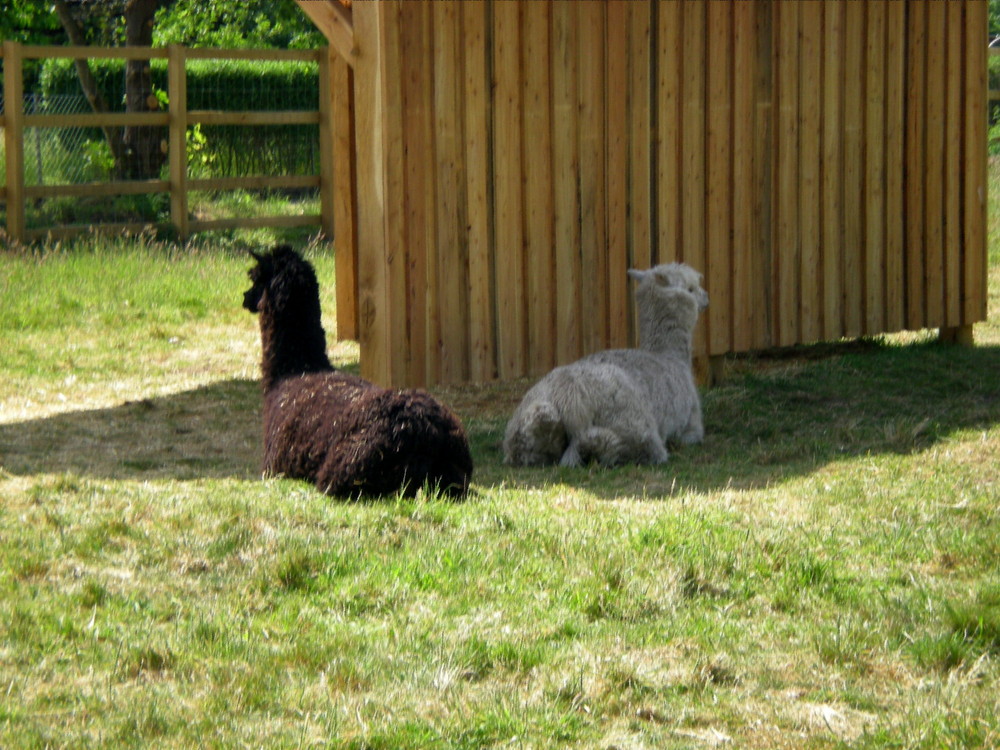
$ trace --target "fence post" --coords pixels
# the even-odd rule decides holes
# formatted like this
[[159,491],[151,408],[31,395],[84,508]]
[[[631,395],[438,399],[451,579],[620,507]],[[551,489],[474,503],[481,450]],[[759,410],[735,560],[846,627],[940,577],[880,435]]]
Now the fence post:
[[333,222],[336,253],[338,338],[343,339],[359,339],[358,306],[358,265],[357,184],[353,95],[353,72],[348,63],[338,57],[331,60],[332,109],[330,126],[333,134],[333,148],[330,157],[333,169],[327,199],[333,199]]
[[319,89],[318,109],[319,113],[319,151],[320,199],[321,230],[328,240],[332,240],[334,236],[333,193],[333,138],[334,120],[332,115],[333,109],[333,87],[331,79],[333,61],[331,57],[334,53],[330,46],[319,49],[318,71]]
[[6,154],[6,194],[7,228],[9,239],[16,242],[23,242],[25,238],[24,155],[23,144],[23,86],[21,44],[6,39],[3,43],[4,56],[5,127],[4,131]]
[[185,242],[189,235],[187,188],[186,133],[187,123],[186,75],[185,48],[176,44],[168,46],[168,73],[169,123],[168,149],[171,220],[175,227],[181,242]]

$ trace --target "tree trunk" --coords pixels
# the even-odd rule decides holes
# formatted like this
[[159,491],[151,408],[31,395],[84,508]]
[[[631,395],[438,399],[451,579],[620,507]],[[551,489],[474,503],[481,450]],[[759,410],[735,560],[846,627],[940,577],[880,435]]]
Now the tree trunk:
[[[151,126],[130,126],[125,128],[107,127],[102,128],[114,159],[116,179],[150,179],[158,177],[166,158],[164,128]],[[127,60],[126,64],[125,83],[125,112],[146,112],[159,109],[159,104],[153,93],[149,60]],[[124,9],[126,28],[126,45],[131,46],[151,46],[154,15],[161,0],[127,0]],[[82,89],[94,112],[104,113],[109,111],[109,106],[99,90],[86,59],[74,61]],[[71,44],[85,46],[87,40],[64,0],[55,0],[55,9]]]
[[[116,167],[120,177],[132,179],[148,179],[157,177],[166,159],[165,136],[162,127],[148,126],[130,126],[125,128],[123,137],[124,151],[124,163]],[[126,112],[147,112],[159,109],[159,103],[153,92],[149,60],[128,60],[126,64],[125,85]],[[154,15],[159,5],[159,0],[128,0],[125,7],[126,33],[126,45],[131,46],[151,46]]]

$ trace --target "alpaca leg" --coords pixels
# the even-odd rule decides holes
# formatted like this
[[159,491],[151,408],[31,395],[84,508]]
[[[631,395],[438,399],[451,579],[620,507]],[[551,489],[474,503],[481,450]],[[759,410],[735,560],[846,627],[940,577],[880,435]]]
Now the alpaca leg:
[[691,445],[701,443],[704,437],[704,430],[700,405],[697,401],[692,411],[691,416],[688,423],[678,438],[679,442],[683,445]]
[[645,439],[642,446],[643,463],[658,464],[664,463],[669,459],[669,454],[658,434],[654,432]]
[[580,459],[584,462],[595,461],[605,467],[609,467],[624,463],[630,460],[627,442],[622,440],[613,430],[603,427],[591,427],[584,431],[578,442]]
[[337,449],[329,452],[315,474],[315,482],[319,490],[329,495],[337,497],[358,497],[372,492],[365,465],[371,461],[370,451],[367,450],[367,444],[352,434],[343,439]]
[[[669,456],[661,430],[652,414],[648,410],[635,408],[628,415],[628,419],[620,423],[617,428],[620,441],[622,446],[620,452],[622,463],[657,464],[666,462]],[[638,402],[632,402],[635,407]]]
[[580,441],[573,437],[570,441],[559,462],[560,466],[567,467],[576,467],[581,466],[583,462],[580,451]]
[[629,463],[647,463],[656,464],[666,462],[669,455],[657,432],[652,430],[644,434],[621,434],[609,428],[599,427],[590,427],[578,439],[572,442],[561,463],[565,466],[574,466],[593,461],[605,467],[611,467]]
[[557,410],[552,404],[546,401],[539,401],[528,406],[513,417],[507,429],[504,441],[505,462],[512,465],[542,465],[555,462],[563,452],[566,444],[566,432]]

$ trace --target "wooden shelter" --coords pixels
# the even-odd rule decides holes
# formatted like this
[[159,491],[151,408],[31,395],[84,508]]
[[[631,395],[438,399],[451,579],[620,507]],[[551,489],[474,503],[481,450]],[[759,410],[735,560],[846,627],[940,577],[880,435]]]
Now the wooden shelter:
[[298,0],[331,41],[329,103],[332,107],[339,336],[360,339],[362,372],[382,384],[425,384],[536,375],[585,353],[634,341],[634,324],[625,270],[677,259],[701,269],[712,301],[697,338],[697,353],[706,356],[927,327],[967,340],[986,312],[986,3],[925,0],[781,1],[387,2],[349,4],[331,0]]

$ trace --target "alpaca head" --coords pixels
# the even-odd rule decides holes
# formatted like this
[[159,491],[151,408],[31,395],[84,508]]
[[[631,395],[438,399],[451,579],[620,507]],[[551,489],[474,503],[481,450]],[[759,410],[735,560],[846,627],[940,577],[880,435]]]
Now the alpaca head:
[[248,273],[253,286],[244,293],[243,307],[253,313],[278,313],[305,307],[307,314],[319,316],[319,301],[318,284],[313,267],[288,245],[279,245],[269,252],[261,254],[250,251],[257,263]]
[[699,312],[707,308],[709,303],[707,292],[701,286],[703,275],[687,264],[674,262],[659,265],[645,271],[634,269],[628,269],[628,276],[639,282],[640,286],[636,293],[638,298],[640,291],[656,289],[664,290],[671,289],[684,289],[695,298]]
[[708,305],[708,295],[701,286],[702,275],[690,266],[680,263],[670,263],[659,265],[644,271],[628,269],[628,276],[637,281],[636,298],[639,314],[640,345],[644,348],[654,350],[689,348],[691,336],[699,315]]
[[262,254],[250,252],[258,263],[247,273],[253,285],[244,293],[243,307],[252,313],[259,313],[263,348],[264,386],[268,388],[281,377],[323,370],[332,369],[326,355],[325,333],[322,326],[318,281],[313,267],[288,245],[282,245]]

